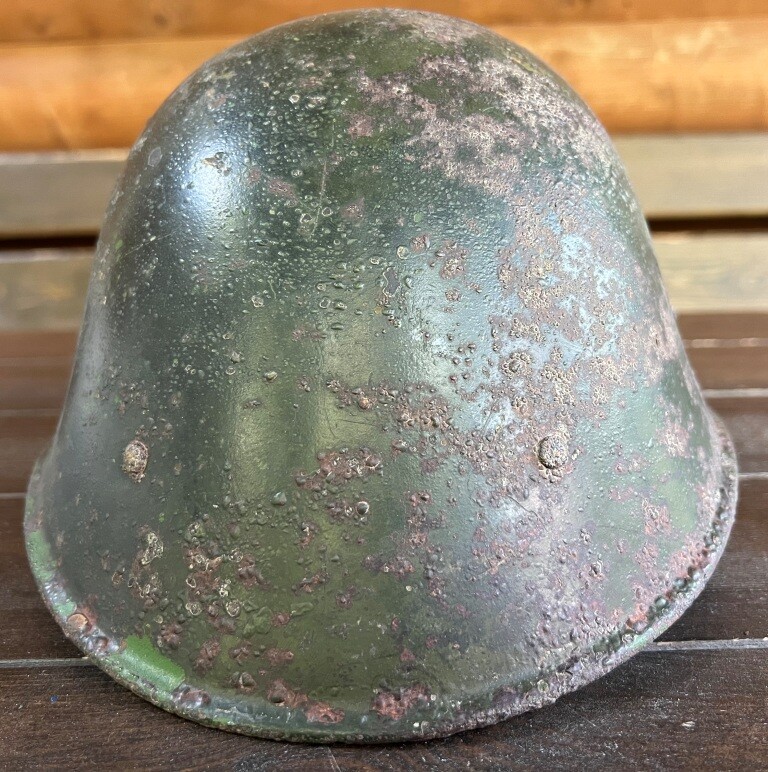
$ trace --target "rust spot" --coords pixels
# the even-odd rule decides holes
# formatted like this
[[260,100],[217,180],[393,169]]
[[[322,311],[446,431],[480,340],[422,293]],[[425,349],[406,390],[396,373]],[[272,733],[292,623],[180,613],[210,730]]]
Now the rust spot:
[[219,641],[215,639],[211,639],[202,644],[199,651],[196,659],[194,665],[195,670],[203,674],[211,670],[215,661],[221,650],[221,645]]
[[409,711],[417,705],[425,706],[429,703],[430,691],[422,683],[395,691],[380,691],[375,697],[372,703],[372,710],[381,717],[393,720],[399,720]]
[[145,475],[149,457],[149,451],[146,445],[138,439],[134,439],[124,448],[123,455],[122,470],[137,483],[141,481]]
[[340,709],[336,709],[327,703],[319,701],[309,703],[309,705],[303,710],[308,721],[313,723],[330,724],[338,723],[343,720],[345,713]]
[[294,658],[293,652],[284,649],[270,648],[265,651],[262,656],[267,660],[272,667],[279,667],[292,662]]
[[349,587],[344,591],[336,595],[336,604],[343,609],[349,609],[353,604],[354,599],[357,595],[357,591],[355,587]]
[[302,708],[308,721],[327,724],[340,722],[344,717],[344,712],[331,706],[324,702],[312,700],[306,695],[294,689],[281,679],[277,679],[271,684],[266,697],[275,705],[292,709]]
[[236,689],[239,691],[246,693],[250,693],[254,691],[256,687],[256,681],[250,673],[245,671],[234,673],[232,680]]
[[169,649],[174,650],[179,648],[183,632],[181,625],[175,622],[162,625],[157,640],[158,647],[162,649]]
[[87,634],[92,629],[93,624],[84,613],[77,611],[68,616],[66,623],[68,627],[80,634]]
[[238,664],[242,666],[247,659],[252,655],[252,644],[246,641],[242,641],[242,642],[233,647],[229,652],[230,658]]
[[567,439],[562,434],[553,434],[542,439],[539,443],[537,451],[537,455],[542,465],[548,469],[553,470],[561,469],[569,460],[569,452]]
[[209,705],[211,702],[210,694],[203,690],[192,687],[186,684],[181,684],[171,695],[175,703],[182,707],[191,708],[202,708]]
[[291,617],[290,613],[284,612],[277,612],[272,616],[271,621],[273,626],[277,627],[281,627],[287,625],[290,621]]

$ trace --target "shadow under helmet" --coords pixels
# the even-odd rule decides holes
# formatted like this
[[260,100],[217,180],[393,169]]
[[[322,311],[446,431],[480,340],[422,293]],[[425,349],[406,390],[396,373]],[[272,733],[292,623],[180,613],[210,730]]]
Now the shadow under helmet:
[[99,242],[70,390],[55,438],[33,473],[26,512],[27,547],[38,585],[68,636],[103,670],[156,705],[213,727],[287,740],[369,742],[426,738],[479,726],[543,705],[609,671],[666,629],[701,591],[726,542],[736,499],[734,453],[726,434],[706,406],[685,355],[640,209],[604,128],[566,84],[525,50],[479,26],[428,13],[371,10],[321,16],[269,29],[202,65],[160,108],[133,149],[110,204]]

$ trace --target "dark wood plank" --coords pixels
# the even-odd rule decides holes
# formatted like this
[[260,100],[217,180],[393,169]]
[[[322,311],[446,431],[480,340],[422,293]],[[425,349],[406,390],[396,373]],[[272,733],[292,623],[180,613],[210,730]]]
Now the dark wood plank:
[[0,330],[0,360],[15,359],[53,358],[71,358],[74,351],[78,333],[77,329],[66,329],[62,330]]
[[57,409],[61,407],[69,380],[72,362],[68,356],[42,360],[22,359],[9,363],[0,359],[0,411],[41,409],[46,410]]
[[730,346],[723,345],[716,347],[687,347],[687,353],[690,361],[703,388],[708,389],[768,388],[768,346],[736,345]]
[[739,397],[716,397],[709,399],[709,403],[715,412],[723,419],[731,434],[737,450],[739,472],[744,473],[761,473],[768,472],[768,397],[743,398]]
[[0,659],[77,657],[80,653],[65,637],[45,606],[37,589],[27,562],[23,541],[22,520],[24,500],[20,499],[0,500]]
[[25,491],[34,462],[48,444],[54,433],[58,419],[55,414],[39,414],[35,415],[0,415],[0,493],[16,493]]
[[12,668],[0,669],[0,745],[8,767],[139,769],[299,771],[427,770],[606,769],[762,769],[768,754],[768,724],[764,715],[768,685],[768,650],[644,653],[597,682],[547,708],[486,728],[432,742],[359,748],[336,746],[329,748],[260,741],[202,728],[153,708],[92,667]]
[[727,340],[731,341],[748,338],[755,338],[768,340],[768,314],[752,312],[736,313],[700,313],[687,312],[678,314],[677,321],[683,338],[689,341],[696,340]]

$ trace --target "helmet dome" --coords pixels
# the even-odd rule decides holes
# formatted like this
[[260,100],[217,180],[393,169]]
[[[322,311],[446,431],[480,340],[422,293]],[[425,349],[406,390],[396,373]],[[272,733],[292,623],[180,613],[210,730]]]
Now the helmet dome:
[[110,675],[157,705],[202,723],[260,736],[293,740],[365,742],[427,738],[485,724],[547,703],[615,667],[674,622],[701,589],[725,544],[737,492],[731,442],[705,406],[678,335],[641,211],[610,141],[595,117],[561,79],[520,47],[472,23],[426,13],[373,9],[323,16],[271,29],[225,52],[196,71],[160,108],[133,149],[110,205],[98,245],[72,382],[55,439],[32,477],[26,516],[28,551],[40,587],[65,632]]

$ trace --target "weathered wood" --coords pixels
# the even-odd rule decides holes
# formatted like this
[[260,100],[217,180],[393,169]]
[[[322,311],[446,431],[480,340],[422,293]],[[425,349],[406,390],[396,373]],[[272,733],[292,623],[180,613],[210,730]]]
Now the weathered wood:
[[762,234],[742,233],[734,234],[691,234],[655,235],[654,244],[667,289],[676,311],[709,311],[714,312],[760,310],[768,309],[768,236]]
[[4,298],[0,306],[0,329],[23,328],[53,329],[79,326],[91,269],[92,250],[76,249],[51,249],[0,253],[0,297]]
[[0,494],[22,492],[26,490],[29,477],[35,460],[48,445],[54,433],[58,418],[56,411],[49,413],[26,415],[5,415],[0,412]]
[[0,414],[10,411],[56,410],[61,407],[69,380],[72,363],[71,358],[63,357],[50,360],[17,360],[8,364],[0,357]]
[[[721,312],[734,310],[768,311],[768,236],[760,234],[687,234],[665,235],[654,236],[656,251],[673,307],[679,312]],[[80,322],[90,271],[91,251],[80,249],[7,252],[0,261],[0,329],[47,329],[76,328]]]
[[105,208],[116,179],[123,165],[126,153],[121,150],[102,150],[96,153],[58,152],[9,154],[0,154],[0,233],[1,237],[93,234],[99,230]]
[[722,346],[716,347],[688,347],[687,353],[702,387],[707,390],[727,390],[760,389],[768,392],[768,345],[754,346],[749,345],[735,346]]
[[765,694],[768,689],[768,650],[726,651],[644,652],[606,677],[544,709],[483,729],[428,743],[374,747],[323,747],[260,741],[200,727],[152,707],[92,667],[10,668],[0,669],[0,742],[6,762],[14,769],[30,763],[59,770],[98,767],[115,769],[266,770],[320,772],[447,770],[585,769],[762,769],[768,750],[768,733],[765,716]]
[[[63,658],[80,656],[79,652],[66,638],[46,608],[38,591],[28,565],[24,548],[22,528],[23,498],[0,499],[0,660],[31,658]],[[2,765],[2,743],[0,743],[0,765]]]
[[613,137],[647,218],[725,217],[768,214],[768,134],[739,134],[620,135]]
[[[664,219],[709,217],[768,216],[768,133],[731,135],[714,134],[669,136],[663,135],[617,135],[614,139],[647,217]],[[0,154],[0,237],[93,234],[98,231],[112,188],[125,161],[126,151],[108,150]]]
[[[380,5],[379,0],[293,0],[290,4],[273,0],[256,3],[248,0],[59,0],[53,4],[37,0],[5,0],[0,7],[0,42],[25,41],[42,41],[223,34],[251,34],[274,25],[312,14]],[[688,0],[591,0],[587,2],[556,0],[411,0],[407,2],[391,2],[390,6],[433,11],[462,17],[484,24],[588,21],[592,22],[724,17],[743,18],[764,16],[766,12],[763,0],[703,0],[693,3]]]
[[[588,102],[611,131],[755,130],[768,128],[768,49],[764,44],[768,30],[768,18],[744,20],[705,20],[610,24],[504,25],[493,28],[528,48],[556,69]],[[145,122],[166,96],[199,64],[243,37],[241,36],[178,38],[41,46],[5,45],[0,48],[0,148],[8,150],[131,146]]]
[[750,398],[734,397],[713,397],[708,400],[712,408],[725,422],[736,446],[740,473],[768,473],[768,396]]
[[687,341],[689,346],[725,345],[734,346],[747,344],[754,345],[762,341],[768,341],[768,314],[748,312],[730,313],[685,312],[678,315],[677,320],[683,338]]
[[7,360],[17,360],[64,357],[70,359],[74,351],[78,333],[77,329],[37,330],[0,330],[0,359],[5,360],[2,364],[8,364]]

